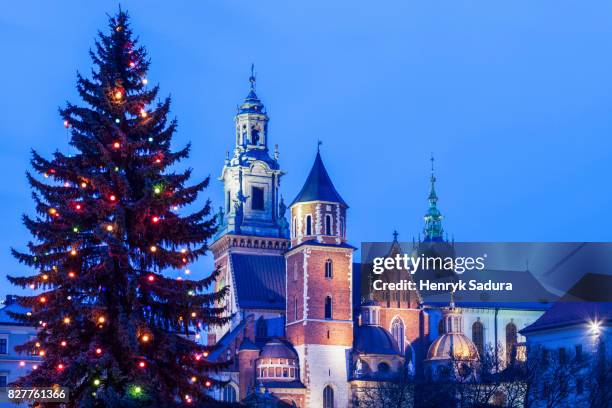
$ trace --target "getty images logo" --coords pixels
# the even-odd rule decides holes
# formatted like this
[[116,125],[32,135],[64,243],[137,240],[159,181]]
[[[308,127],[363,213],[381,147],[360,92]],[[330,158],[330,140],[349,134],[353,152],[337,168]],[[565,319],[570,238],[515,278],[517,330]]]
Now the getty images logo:
[[373,259],[373,267],[372,272],[378,275],[383,273],[387,270],[405,270],[413,274],[418,270],[439,270],[453,271],[458,274],[462,274],[467,271],[485,269],[485,261],[487,253],[480,257],[433,257],[422,254],[418,256],[413,256],[406,254],[397,254],[393,257],[377,257]]

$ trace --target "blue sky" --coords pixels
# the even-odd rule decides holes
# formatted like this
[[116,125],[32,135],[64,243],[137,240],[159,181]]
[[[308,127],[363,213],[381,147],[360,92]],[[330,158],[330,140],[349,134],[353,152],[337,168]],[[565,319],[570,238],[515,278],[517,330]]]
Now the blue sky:
[[[439,202],[446,230],[461,241],[610,241],[612,192],[609,179],[612,172],[612,3],[604,1],[452,1],[374,2],[338,1],[281,2],[277,1],[121,2],[131,14],[133,28],[147,47],[153,64],[148,79],[174,98],[173,111],[180,121],[175,146],[191,141],[194,148],[189,162],[196,178],[219,176],[226,150],[233,148],[233,114],[247,92],[250,63],[256,63],[258,93],[270,113],[271,144],[279,144],[281,165],[287,173],[282,182],[282,192],[289,201],[298,192],[314,159],[317,138],[323,140],[322,155],[337,188],[350,207],[348,228],[351,242],[388,240],[395,228],[404,240],[411,240],[422,228],[427,193],[430,151],[436,155]],[[58,2],[32,1],[5,3],[0,19],[0,75],[2,79],[0,172],[4,230],[0,237],[0,275],[24,271],[8,253],[11,246],[23,249],[29,237],[20,220],[21,214],[34,209],[25,177],[31,147],[48,156],[55,149],[67,150],[67,136],[56,109],[67,100],[78,102],[74,85],[76,70],[88,74],[90,63],[87,52],[98,29],[106,29],[106,12],[115,12],[118,3],[70,1]],[[214,181],[206,193],[217,207],[222,199],[220,182]],[[193,271],[198,274],[209,272],[210,260],[203,260]],[[0,295],[15,290],[0,282]]]

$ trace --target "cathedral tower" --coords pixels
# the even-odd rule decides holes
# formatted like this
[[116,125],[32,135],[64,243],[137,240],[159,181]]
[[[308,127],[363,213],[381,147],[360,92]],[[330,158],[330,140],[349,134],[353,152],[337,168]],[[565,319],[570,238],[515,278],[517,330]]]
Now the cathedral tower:
[[280,179],[283,174],[278,163],[278,148],[271,157],[268,146],[268,123],[269,119],[264,106],[255,92],[256,79],[252,71],[250,79],[250,90],[243,104],[239,107],[235,120],[235,145],[232,157],[227,155],[220,179],[224,184],[224,206],[220,209],[218,217],[220,222],[219,235],[228,234],[281,238],[288,237],[288,226],[284,218],[285,206],[279,194]]
[[[208,343],[214,343],[230,330],[235,328],[245,316],[251,314],[282,322],[284,313],[284,288],[281,280],[285,273],[283,252],[289,248],[289,224],[285,217],[286,207],[279,193],[280,178],[283,174],[278,163],[278,151],[275,147],[272,157],[269,150],[268,117],[263,104],[256,94],[256,80],[252,67],[249,92],[244,102],[239,106],[235,119],[235,143],[232,155],[227,154],[220,178],[224,186],[224,203],[217,215],[218,230],[211,245],[216,268],[221,270],[216,289],[229,285],[230,293],[226,298],[228,315],[234,315],[232,323],[216,329],[209,334]],[[276,332],[266,331],[263,336],[281,334]],[[283,325],[279,322],[278,326],[282,329]]]
[[[352,295],[351,283],[353,247],[346,243],[346,213],[348,206],[336,191],[321,159],[318,151],[313,166],[303,187],[291,205],[291,248],[286,254],[286,336],[299,354],[301,379],[307,389],[307,407],[336,406],[348,406],[348,396],[347,355],[353,344]],[[324,405],[331,400],[335,401],[333,405]]]

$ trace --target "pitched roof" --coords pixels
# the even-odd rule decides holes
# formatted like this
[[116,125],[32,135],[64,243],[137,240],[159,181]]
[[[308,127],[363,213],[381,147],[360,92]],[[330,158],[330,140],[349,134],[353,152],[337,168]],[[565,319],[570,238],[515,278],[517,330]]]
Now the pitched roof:
[[321,201],[336,202],[348,207],[335,188],[323,163],[319,152],[318,151],[316,157],[310,172],[303,187],[291,204],[293,205],[299,202]]
[[240,254],[236,253],[232,253],[230,259],[236,290],[238,306],[244,309],[274,309],[285,310],[285,257],[278,255]]
[[585,324],[591,321],[601,321],[609,324],[612,320],[612,303],[610,300],[610,296],[612,285],[612,275],[607,275],[591,273],[585,275],[569,289],[565,295],[556,302],[553,306],[531,325],[521,330],[521,334],[530,333],[542,330],[579,324]]

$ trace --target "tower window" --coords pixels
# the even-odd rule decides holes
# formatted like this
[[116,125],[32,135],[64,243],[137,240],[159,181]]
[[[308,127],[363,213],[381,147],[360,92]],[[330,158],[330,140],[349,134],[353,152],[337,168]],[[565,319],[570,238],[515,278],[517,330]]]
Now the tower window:
[[292,236],[295,238],[297,235],[297,218],[295,217],[293,217],[293,223],[292,221],[293,226],[292,231]]
[[327,259],[325,263],[325,278],[329,279],[333,278],[333,264],[331,259]]
[[310,236],[308,235],[312,235],[312,219],[311,215],[307,215],[306,218],[306,231],[305,235]]
[[294,321],[297,321],[298,319],[298,301],[297,297],[294,297]]
[[327,295],[325,299],[325,303],[324,318],[327,319],[332,319],[332,300],[331,296]]
[[325,234],[329,236],[332,235],[332,216],[328,214],[325,217]]
[[294,262],[293,267],[293,280],[296,281],[297,281],[298,277],[298,263],[296,262]]
[[323,407],[326,408],[333,408],[335,407],[334,402],[334,392],[332,388],[329,385],[324,388],[323,393]]
[[227,195],[226,200],[227,206],[226,211],[228,214],[231,210],[231,192],[229,189],[226,194]]
[[252,187],[251,208],[254,210],[264,210],[264,189],[260,187]]

